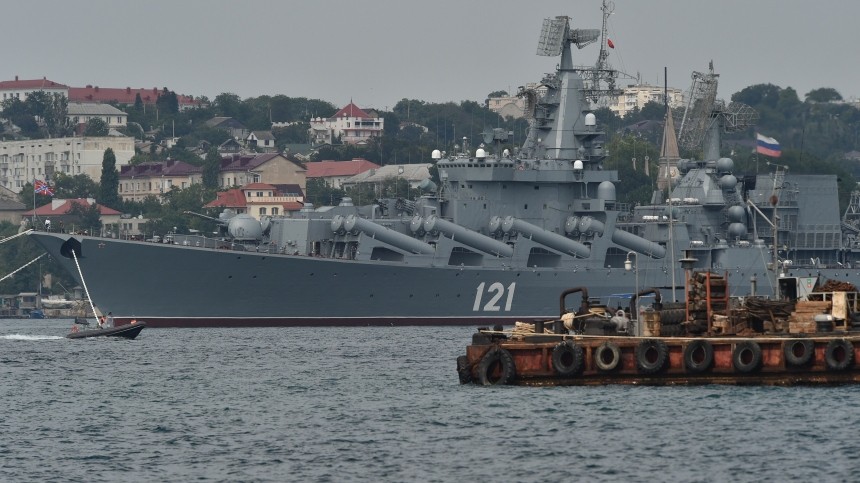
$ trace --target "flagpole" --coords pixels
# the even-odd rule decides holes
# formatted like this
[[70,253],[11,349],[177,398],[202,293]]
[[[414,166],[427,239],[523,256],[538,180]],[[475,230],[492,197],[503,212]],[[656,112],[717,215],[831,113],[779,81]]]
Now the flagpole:
[[33,190],[33,205],[32,224],[32,228],[36,230],[36,196],[35,183],[35,179],[34,177]]

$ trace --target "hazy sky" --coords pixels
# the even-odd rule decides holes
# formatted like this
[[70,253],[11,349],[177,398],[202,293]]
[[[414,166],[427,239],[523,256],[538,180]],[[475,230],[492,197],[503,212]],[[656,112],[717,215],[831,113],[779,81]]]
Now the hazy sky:
[[[3,9],[4,56],[0,66],[0,79],[46,78],[72,86],[133,87],[166,87],[181,94],[214,96],[227,91],[245,98],[266,94],[324,99],[340,106],[352,99],[361,107],[389,108],[404,97],[436,102],[471,100],[482,102],[490,91],[515,89],[554,70],[558,59],[534,55],[543,18],[569,15],[575,28],[601,28],[600,0],[486,1],[459,0],[289,1],[158,0],[138,1],[29,1],[8,2]],[[746,86],[765,82],[796,89],[801,99],[807,91],[820,87],[835,87],[846,99],[860,97],[860,1],[742,0],[616,0],[608,35],[615,45],[608,60],[617,69],[641,76],[642,82],[663,85],[663,66],[668,67],[669,86],[689,89],[691,71],[706,71],[710,59],[720,75],[720,97],[725,99]],[[597,58],[598,46],[593,44],[575,53],[575,63],[592,64]]]

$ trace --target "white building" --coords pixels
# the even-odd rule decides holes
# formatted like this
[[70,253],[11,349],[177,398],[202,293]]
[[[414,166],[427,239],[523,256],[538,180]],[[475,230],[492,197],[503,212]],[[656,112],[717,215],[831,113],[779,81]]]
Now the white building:
[[[641,109],[649,102],[655,102],[663,104],[664,100],[664,88],[660,86],[655,86],[644,84],[639,85],[630,85],[623,90],[623,94],[612,99],[608,107],[620,117],[624,117],[631,111],[636,108]],[[668,100],[670,108],[675,108],[683,105],[683,93],[680,89],[674,88],[667,88]]]
[[17,75],[14,80],[8,81],[0,81],[0,100],[4,100],[16,98],[23,102],[31,92],[42,91],[50,95],[57,93],[62,95],[68,97],[69,87],[46,79],[19,80]]
[[26,183],[33,183],[34,179],[51,179],[57,171],[71,176],[84,174],[96,181],[100,181],[104,151],[109,148],[114,151],[117,169],[127,164],[134,154],[134,138],[123,136],[108,136],[104,137],[79,137],[0,142],[0,185],[18,193]]
[[341,143],[346,144],[364,145],[373,137],[382,135],[384,126],[384,118],[371,116],[351,102],[331,117],[327,118],[311,118],[309,132],[311,143],[315,145],[324,144],[331,144],[339,137]]
[[88,123],[92,118],[99,118],[103,120],[109,128],[124,128],[127,124],[128,114],[109,104],[70,102],[68,104],[67,119],[75,125],[84,124]]

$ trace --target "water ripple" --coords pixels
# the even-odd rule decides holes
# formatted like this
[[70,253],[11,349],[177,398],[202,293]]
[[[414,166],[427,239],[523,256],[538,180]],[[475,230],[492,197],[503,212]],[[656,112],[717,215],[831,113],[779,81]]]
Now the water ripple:
[[485,481],[632,480],[727,481],[796,480],[853,481],[860,477],[852,462],[860,444],[853,436],[860,414],[853,410],[860,388],[852,386],[818,388],[690,387],[488,388],[458,385],[453,362],[470,340],[472,328],[193,329],[148,329],[135,341],[74,341],[63,338],[69,327],[66,321],[0,321],[0,397],[8,409],[0,420],[0,481],[356,481]]

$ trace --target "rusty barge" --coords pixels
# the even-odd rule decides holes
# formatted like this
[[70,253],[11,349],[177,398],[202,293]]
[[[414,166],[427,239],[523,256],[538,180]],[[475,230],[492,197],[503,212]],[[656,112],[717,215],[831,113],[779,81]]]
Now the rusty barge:
[[[691,274],[687,277],[686,302],[663,304],[658,289],[648,289],[631,296],[629,314],[639,314],[638,321],[630,321],[622,308],[613,309],[589,299],[585,288],[568,289],[560,295],[560,318],[527,323],[518,322],[512,330],[479,328],[463,356],[457,358],[457,367],[460,382],[488,385],[677,385],[729,384],[740,385],[807,385],[860,383],[860,295],[852,285],[830,283],[820,286],[808,279],[780,279],[781,291],[791,300],[768,300],[752,297],[732,301],[728,296],[727,277],[709,272]],[[576,311],[565,308],[566,297],[578,293],[582,298]],[[641,308],[636,300],[651,293],[655,302]]]

